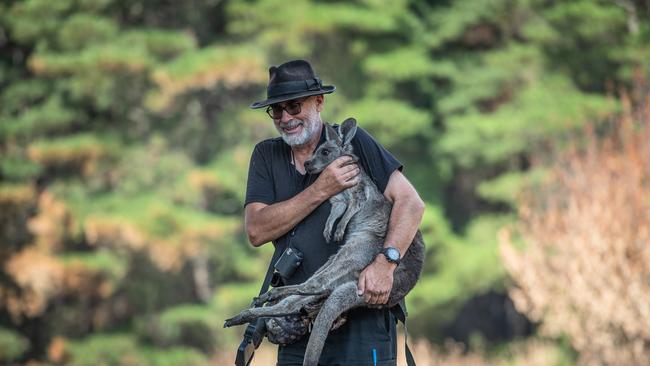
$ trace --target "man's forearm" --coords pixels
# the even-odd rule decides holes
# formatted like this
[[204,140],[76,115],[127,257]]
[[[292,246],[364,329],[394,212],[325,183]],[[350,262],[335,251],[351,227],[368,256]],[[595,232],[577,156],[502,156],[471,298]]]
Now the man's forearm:
[[250,241],[253,246],[258,246],[280,237],[294,227],[327,199],[337,193],[358,183],[359,168],[354,164],[348,164],[352,160],[348,155],[338,158],[323,170],[315,182],[297,195],[288,200],[268,205],[260,203],[251,203],[246,207],[245,220],[246,230]]
[[246,215],[245,219],[245,223],[250,242],[254,246],[259,246],[282,236],[294,227],[328,198],[327,194],[323,193],[313,185],[291,198],[291,199],[266,206],[252,213]]
[[424,210],[424,204],[417,196],[407,200],[399,200],[394,202],[389,220],[389,224],[384,246],[391,246],[398,249],[403,257],[410,246],[421,222]]
[[[389,220],[388,229],[384,244],[385,247],[391,246],[397,248],[403,257],[411,244],[420,224],[424,210],[424,204],[417,194],[414,189],[407,189],[412,192],[399,196],[393,202],[393,206]],[[384,304],[388,301],[393,283],[393,272],[397,266],[395,263],[391,262],[383,255],[378,255],[373,262],[362,271],[359,278],[358,287],[358,294],[363,295],[365,303],[374,304]]]

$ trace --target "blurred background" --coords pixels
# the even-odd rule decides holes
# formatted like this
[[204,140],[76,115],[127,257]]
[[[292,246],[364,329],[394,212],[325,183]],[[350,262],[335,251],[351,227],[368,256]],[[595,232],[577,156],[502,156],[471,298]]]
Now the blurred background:
[[[337,92],[327,96],[323,120],[337,123],[350,116],[405,163],[405,172],[428,205],[422,227],[427,245],[427,261],[420,283],[409,296],[409,336],[420,365],[650,365],[650,113],[647,77],[650,67],[650,1],[644,0],[358,0],[354,1],[280,0],[1,0],[0,5],[0,365],[230,365],[244,328],[222,329],[223,320],[247,306],[258,292],[273,247],[251,248],[243,229],[243,203],[249,158],[255,143],[277,133],[265,112],[247,109],[251,101],[264,99],[269,67],[297,57],[309,60],[326,83],[337,85]],[[265,344],[253,365],[274,365],[274,350]]]

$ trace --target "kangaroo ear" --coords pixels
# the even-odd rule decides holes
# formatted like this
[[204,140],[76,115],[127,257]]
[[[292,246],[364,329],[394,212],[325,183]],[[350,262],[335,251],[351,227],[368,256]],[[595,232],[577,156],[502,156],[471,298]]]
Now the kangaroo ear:
[[341,139],[336,131],[330,124],[326,123],[325,124],[325,129],[326,127],[325,133],[326,141],[332,141],[337,142],[335,143],[341,147],[342,143]]
[[356,134],[357,130],[356,120],[353,118],[348,118],[343,122],[341,127],[340,129],[343,139],[343,145],[348,145]]

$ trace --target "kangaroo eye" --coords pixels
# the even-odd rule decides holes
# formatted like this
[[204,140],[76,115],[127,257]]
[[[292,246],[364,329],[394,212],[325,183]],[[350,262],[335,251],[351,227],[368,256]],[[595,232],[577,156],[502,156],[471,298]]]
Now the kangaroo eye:
[[322,150],[321,153],[323,156],[328,156],[330,152],[327,150]]

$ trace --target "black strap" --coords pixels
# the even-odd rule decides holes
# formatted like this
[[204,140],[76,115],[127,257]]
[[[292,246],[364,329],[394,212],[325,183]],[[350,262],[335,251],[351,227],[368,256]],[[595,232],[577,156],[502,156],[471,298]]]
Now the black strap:
[[393,314],[398,320],[402,322],[404,326],[405,342],[405,353],[407,366],[416,366],[416,364],[413,356],[408,345],[408,332],[407,328],[406,321],[408,314],[406,307],[405,301],[403,298],[399,303],[399,304],[394,306],[390,309]]
[[[251,323],[248,324],[244,333],[243,339],[236,353],[235,366],[249,366],[253,358],[255,350],[258,348],[266,332],[266,327],[265,318],[258,318],[255,324]],[[276,250],[270,262],[258,296],[262,295],[263,293],[267,292],[273,273],[273,265],[277,258],[280,251]],[[254,301],[251,306],[255,306]]]

